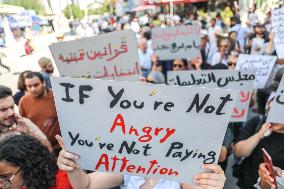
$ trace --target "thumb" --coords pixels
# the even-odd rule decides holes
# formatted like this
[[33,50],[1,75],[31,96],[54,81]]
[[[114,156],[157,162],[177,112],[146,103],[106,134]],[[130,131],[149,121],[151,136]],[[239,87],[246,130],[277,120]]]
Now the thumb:
[[63,138],[59,135],[56,135],[55,137],[57,140],[61,148],[64,149],[65,147],[64,146],[64,142]]

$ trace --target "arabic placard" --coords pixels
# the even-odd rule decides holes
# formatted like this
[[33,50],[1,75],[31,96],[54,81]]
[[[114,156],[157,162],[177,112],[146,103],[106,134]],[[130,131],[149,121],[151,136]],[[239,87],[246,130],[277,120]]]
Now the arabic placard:
[[278,88],[274,99],[272,103],[271,110],[269,112],[268,116],[267,121],[271,123],[277,123],[284,124],[284,115],[283,117],[284,111],[284,78],[282,75],[282,78]]
[[272,32],[276,33],[275,34],[274,38],[274,42],[278,58],[283,59],[284,57],[284,50],[283,52],[284,46],[284,8],[280,8],[282,9],[277,9],[272,11]]
[[200,27],[195,25],[196,26],[182,26],[163,28],[154,28],[152,31],[153,47],[154,53],[158,56],[160,60],[170,60],[178,58],[190,59],[200,56]]
[[84,169],[144,176],[152,176],[158,178],[163,178],[191,183],[194,175],[203,171],[201,167],[203,163],[213,164],[218,162],[219,154],[224,136],[231,114],[234,102],[239,91],[202,88],[189,89],[188,87],[149,84],[145,83],[125,82],[103,80],[70,78],[53,78],[52,83],[59,121],[66,148],[80,156],[79,164]]
[[251,97],[253,90],[253,84],[255,77],[255,71],[249,70],[240,70],[242,71],[234,70],[204,70],[200,71],[171,71],[167,73],[167,82],[169,85],[190,86],[198,86],[203,87],[216,88],[233,89],[240,90],[235,106],[234,106],[230,122],[243,122],[247,120],[247,114]]
[[256,77],[254,83],[254,87],[255,89],[259,89],[264,88],[267,82],[272,71],[277,58],[276,56],[253,55],[242,54],[241,54],[238,59],[238,61],[236,67],[237,70],[257,70],[256,73]]
[[127,81],[139,81],[140,68],[138,62],[138,55],[136,38],[134,32],[130,30],[125,30],[123,31],[113,32],[106,34],[96,36],[72,41],[61,42],[50,45],[50,50],[52,54],[61,76],[94,78],[122,80]]

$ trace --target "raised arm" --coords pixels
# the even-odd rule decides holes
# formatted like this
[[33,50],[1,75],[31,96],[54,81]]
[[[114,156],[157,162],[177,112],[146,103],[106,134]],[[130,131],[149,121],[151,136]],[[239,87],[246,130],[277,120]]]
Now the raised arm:
[[268,131],[271,126],[271,124],[269,123],[264,123],[259,131],[247,139],[239,141],[235,145],[234,151],[236,156],[241,157],[246,157],[250,156],[252,152],[258,144],[264,137],[264,134]]
[[79,159],[80,158],[76,155],[65,150],[64,145],[63,138],[57,134],[56,138],[62,148],[62,149],[59,154],[57,162],[58,167],[62,170],[67,172],[70,183],[74,189],[93,189],[110,188],[112,187],[121,185],[123,178],[121,175],[118,175],[109,173],[105,173],[95,172],[88,174],[85,173],[75,161]]

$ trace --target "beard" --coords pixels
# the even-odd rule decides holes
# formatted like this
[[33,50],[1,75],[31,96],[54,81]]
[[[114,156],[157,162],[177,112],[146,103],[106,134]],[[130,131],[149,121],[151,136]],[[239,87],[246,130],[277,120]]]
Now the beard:
[[2,131],[8,128],[9,128],[14,125],[15,121],[15,117],[13,116],[10,118],[8,118],[12,120],[10,121],[8,121],[10,122],[5,124],[3,120],[3,122],[0,122],[0,131]]
[[51,70],[47,70],[45,71],[49,74],[52,74],[54,71],[54,69],[49,69]]

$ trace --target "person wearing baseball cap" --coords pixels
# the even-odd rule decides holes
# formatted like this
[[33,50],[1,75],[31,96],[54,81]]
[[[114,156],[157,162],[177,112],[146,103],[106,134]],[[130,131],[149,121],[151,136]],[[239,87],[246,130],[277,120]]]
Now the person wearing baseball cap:
[[54,70],[52,63],[52,62],[49,58],[45,57],[41,57],[38,61],[38,63],[41,68],[41,69],[40,73],[42,74],[46,84],[46,88],[47,90],[51,89],[51,86],[50,77]]

